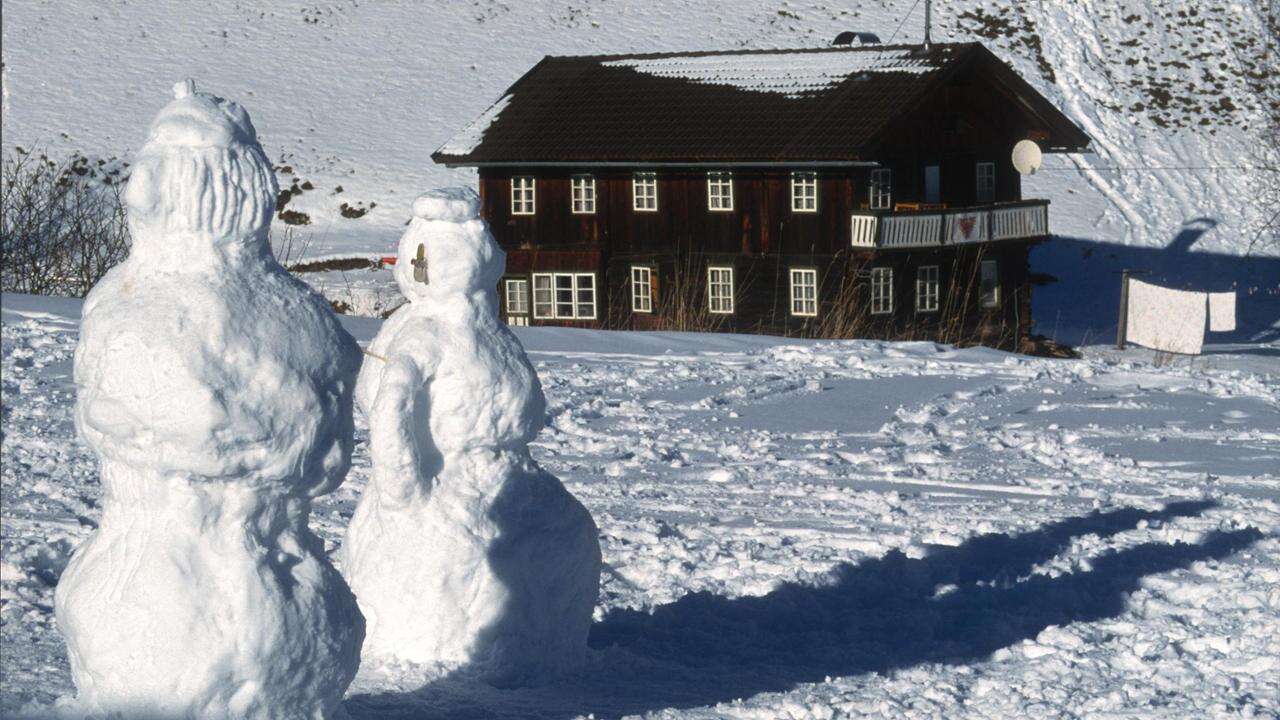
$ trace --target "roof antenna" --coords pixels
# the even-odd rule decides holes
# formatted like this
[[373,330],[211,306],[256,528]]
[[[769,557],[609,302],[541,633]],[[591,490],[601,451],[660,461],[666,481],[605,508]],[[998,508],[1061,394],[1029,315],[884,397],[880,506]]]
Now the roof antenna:
[[923,49],[927,51],[930,47],[931,43],[931,0],[925,0],[925,23]]

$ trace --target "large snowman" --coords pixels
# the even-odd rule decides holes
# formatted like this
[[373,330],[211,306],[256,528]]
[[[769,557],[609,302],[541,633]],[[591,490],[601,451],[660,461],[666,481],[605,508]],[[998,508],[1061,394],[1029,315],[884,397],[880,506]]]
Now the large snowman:
[[545,401],[539,381],[518,340],[497,317],[495,288],[504,270],[504,256],[478,214],[478,198],[472,190],[460,188],[432,191],[414,202],[415,216],[401,240],[394,276],[409,302],[392,316],[372,343],[356,395],[369,420],[373,473],[345,537],[342,565],[369,623],[363,662],[384,681],[402,681],[408,686],[452,671],[502,684],[525,683],[571,668],[583,660],[599,582],[600,556],[596,526],[584,507],[530,457],[528,445],[544,423]]
[[246,112],[237,104],[194,90],[189,80],[175,87],[176,99],[161,110],[136,161],[125,193],[133,245],[129,257],[99,282],[86,300],[75,364],[77,430],[102,461],[103,512],[100,526],[76,552],[56,590],[56,618],[67,643],[78,703],[88,712],[145,718],[327,718],[344,716],[340,700],[357,670],[364,625],[354,597],[307,525],[312,499],[339,486],[348,470],[353,441],[352,398],[361,352],[321,298],[286,273],[272,257],[266,236],[278,193],[273,173]]

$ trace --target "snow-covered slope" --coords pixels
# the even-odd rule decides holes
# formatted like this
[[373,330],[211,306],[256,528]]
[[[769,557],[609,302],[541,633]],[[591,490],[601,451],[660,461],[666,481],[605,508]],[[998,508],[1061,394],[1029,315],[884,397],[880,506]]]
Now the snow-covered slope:
[[[883,40],[920,40],[924,8],[914,0],[736,0],[730,5],[689,0],[635,3],[616,0],[426,0],[414,3],[210,0],[198,3],[139,3],[120,0],[3,0],[3,145],[41,146],[55,155],[127,156],[140,146],[146,121],[167,99],[172,82],[193,75],[202,88],[240,100],[250,109],[289,198],[286,213],[298,222],[291,259],[392,252],[416,194],[429,187],[470,182],[472,171],[436,166],[428,156],[500,98],[507,87],[544,55],[693,49],[821,46],[845,28],[877,32]],[[984,41],[1093,137],[1093,154],[1049,157],[1043,170],[1025,183],[1025,195],[1051,199],[1051,227],[1062,239],[1036,249],[1032,269],[1059,281],[1038,289],[1033,304],[1038,331],[1075,344],[1114,331],[1120,268],[1150,270],[1154,281],[1203,289],[1241,289],[1244,340],[1280,336],[1280,243],[1258,234],[1280,201],[1277,150],[1261,140],[1262,130],[1280,102],[1270,66],[1264,0],[1057,0],[1034,3],[957,0],[935,4],[935,38]],[[369,278],[343,276],[329,285],[366,285]]]
[[[166,99],[168,86],[184,75],[243,102],[253,111],[265,146],[281,169],[281,186],[300,189],[288,208],[310,216],[311,255],[346,249],[390,250],[415,194],[426,187],[468,180],[468,172],[434,166],[428,155],[501,96],[502,90],[545,54],[825,45],[840,29],[876,31],[884,39],[919,40],[923,9],[910,0],[819,1],[739,0],[731,6],[692,0],[634,3],[576,0],[383,3],[286,1],[267,4],[223,0],[195,3],[4,0],[4,144],[122,157],[139,148],[146,121]],[[935,37],[986,41],[1092,135],[1097,155],[1053,160],[1027,191],[1055,200],[1054,226],[1061,235],[1165,246],[1187,220],[1206,216],[1221,222],[1197,247],[1243,254],[1266,209],[1250,201],[1267,178],[1255,139],[1266,115],[1263,3],[1246,0],[1177,0],[1016,3],[965,0],[936,4]]]

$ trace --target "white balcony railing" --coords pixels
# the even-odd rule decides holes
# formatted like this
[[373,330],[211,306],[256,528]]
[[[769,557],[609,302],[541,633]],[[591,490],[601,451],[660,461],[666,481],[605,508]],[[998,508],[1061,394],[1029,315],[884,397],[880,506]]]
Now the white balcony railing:
[[1032,201],[1004,206],[997,205],[925,212],[895,212],[883,211],[854,214],[852,218],[852,246],[857,247],[888,248],[929,247],[1039,237],[1048,235],[1047,201]]

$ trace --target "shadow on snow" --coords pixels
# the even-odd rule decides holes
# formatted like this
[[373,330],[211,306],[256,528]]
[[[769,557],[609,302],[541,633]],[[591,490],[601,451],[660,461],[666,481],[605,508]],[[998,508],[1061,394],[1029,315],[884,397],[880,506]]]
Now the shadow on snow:
[[590,637],[593,654],[587,670],[536,688],[500,690],[472,682],[444,680],[416,692],[354,696],[345,704],[356,718],[435,717],[568,718],[591,713],[602,718],[664,709],[704,706],[768,692],[781,692],[830,677],[889,672],[928,663],[965,663],[984,660],[997,650],[1036,636],[1047,627],[1117,617],[1143,577],[1229,556],[1263,537],[1257,529],[1208,533],[1200,543],[1146,544],[1107,552],[1089,560],[1089,568],[1053,577],[1031,571],[1068,548],[1073,538],[1091,535],[1106,537],[1149,523],[1198,515],[1215,504],[1208,501],[1174,503],[1159,511],[1124,509],[1067,519],[1018,535],[989,534],[972,538],[956,547],[936,547],[924,558],[914,560],[895,550],[878,559],[838,566],[827,581],[816,585],[788,582],[764,596],[728,598],[705,592],[694,593],[652,611],[614,610],[593,626]]

